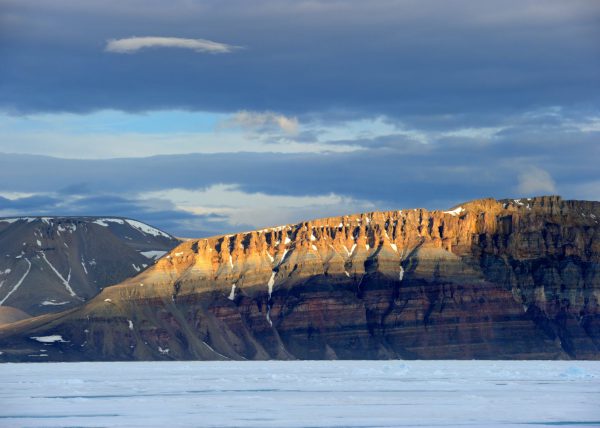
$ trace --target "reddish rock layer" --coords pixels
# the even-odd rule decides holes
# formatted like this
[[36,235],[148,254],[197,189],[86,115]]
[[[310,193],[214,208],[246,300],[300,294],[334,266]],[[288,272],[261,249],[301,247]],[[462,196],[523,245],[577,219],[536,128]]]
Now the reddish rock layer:
[[4,360],[22,360],[33,336],[60,334],[67,341],[53,344],[47,358],[53,360],[131,359],[404,358],[596,358],[600,357],[600,226],[600,202],[564,201],[557,196],[517,200],[477,200],[448,211],[408,210],[370,213],[317,220],[263,230],[185,242],[147,271],[119,285],[105,289],[98,297],[79,309],[61,315],[25,321],[0,332]]

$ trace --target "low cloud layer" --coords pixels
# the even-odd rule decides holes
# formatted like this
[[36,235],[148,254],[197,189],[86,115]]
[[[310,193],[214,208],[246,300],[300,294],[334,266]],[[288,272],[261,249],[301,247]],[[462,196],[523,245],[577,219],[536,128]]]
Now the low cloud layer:
[[130,37],[121,39],[113,39],[108,41],[105,48],[106,52],[131,54],[144,49],[153,48],[176,48],[187,49],[202,53],[229,53],[239,48],[238,47],[203,39],[193,39],[173,37]]
[[[564,198],[600,200],[597,160],[600,156],[600,132],[570,121],[540,121],[540,115],[509,126],[505,125],[493,133],[466,131],[457,136],[447,132],[430,132],[415,130],[410,133],[370,133],[363,138],[329,141],[355,147],[352,151],[335,152],[263,153],[242,152],[193,154],[94,160],[66,159],[27,155],[2,154],[0,162],[0,215],[66,214],[121,215],[137,218],[183,236],[199,236],[243,230],[312,218],[366,211],[417,207],[444,209],[467,200],[484,197],[526,197],[544,194],[561,194]],[[340,132],[336,129],[325,134],[335,136]],[[421,135],[425,141],[409,136]],[[393,132],[395,127],[382,129]]]

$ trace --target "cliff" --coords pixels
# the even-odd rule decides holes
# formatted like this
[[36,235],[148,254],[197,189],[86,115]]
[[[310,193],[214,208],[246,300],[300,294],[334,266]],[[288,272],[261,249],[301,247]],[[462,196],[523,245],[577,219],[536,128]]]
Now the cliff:
[[60,360],[234,359],[437,358],[455,359],[492,358],[598,359],[600,355],[600,202],[564,201],[558,195],[528,199],[506,200],[481,199],[445,211],[409,210],[370,213],[329,218],[238,234],[184,242],[143,273],[105,290],[82,307],[58,314],[18,322],[0,330],[0,359],[5,361]]

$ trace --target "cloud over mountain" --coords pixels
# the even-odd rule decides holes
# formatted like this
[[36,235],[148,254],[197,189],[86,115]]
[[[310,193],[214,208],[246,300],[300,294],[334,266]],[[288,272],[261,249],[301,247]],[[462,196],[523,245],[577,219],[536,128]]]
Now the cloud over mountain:
[[[469,199],[555,193],[574,199],[598,199],[600,144],[600,55],[600,3],[583,0],[508,0],[503,2],[453,1],[338,1],[257,0],[249,9],[247,1],[162,2],[155,0],[56,1],[8,0],[0,10],[0,197],[0,214],[64,213],[124,215],[141,219],[178,234],[193,235],[242,229],[308,217],[360,211],[370,206],[380,209],[415,206],[446,207]],[[311,213],[300,213],[302,206],[311,207]]]

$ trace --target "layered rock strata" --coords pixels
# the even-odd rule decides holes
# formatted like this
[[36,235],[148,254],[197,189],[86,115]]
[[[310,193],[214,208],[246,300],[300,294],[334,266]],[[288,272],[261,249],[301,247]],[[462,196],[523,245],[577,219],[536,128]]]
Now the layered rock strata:
[[[369,213],[316,220],[262,230],[184,242],[142,274],[107,289],[84,306],[61,314],[23,321],[0,331],[0,358],[7,360],[136,360],[159,359],[327,359],[444,358],[448,359],[563,358],[599,359],[600,353],[600,202],[569,201],[555,196],[512,200],[479,199],[447,211],[407,210]],[[45,357],[27,357],[41,337],[60,336],[44,350]]]

